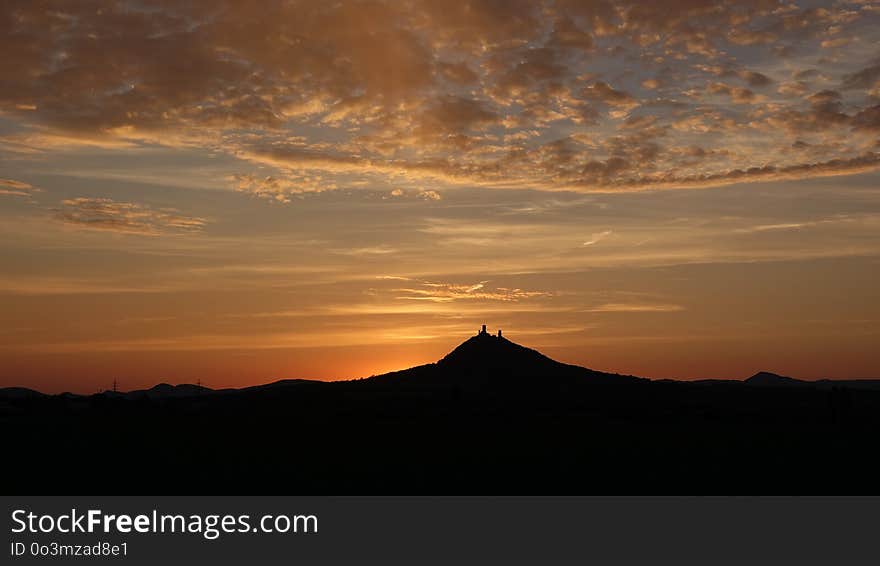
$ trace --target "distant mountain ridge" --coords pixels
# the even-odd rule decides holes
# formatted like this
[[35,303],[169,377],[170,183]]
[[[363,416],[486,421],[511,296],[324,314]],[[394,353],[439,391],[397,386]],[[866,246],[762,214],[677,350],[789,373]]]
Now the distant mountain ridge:
[[771,372],[761,371],[746,379],[744,383],[755,386],[772,387],[790,387],[809,386],[809,382],[789,377],[776,374]]
[[31,389],[22,387],[7,387],[5,388],[0,388],[0,398],[13,399],[23,399],[43,396],[47,394]]
[[160,383],[148,389],[128,392],[117,392],[111,391],[105,392],[106,395],[113,396],[118,396],[130,399],[146,398],[147,399],[157,399],[173,397],[192,397],[208,393],[213,393],[215,391],[197,384],[180,384],[174,385],[167,383]]
[[854,389],[861,389],[880,390],[880,379],[823,379],[811,381],[793,378],[765,371],[761,371],[746,379],[743,383],[750,386],[760,387],[795,388],[808,388],[829,389],[837,387],[844,387]]

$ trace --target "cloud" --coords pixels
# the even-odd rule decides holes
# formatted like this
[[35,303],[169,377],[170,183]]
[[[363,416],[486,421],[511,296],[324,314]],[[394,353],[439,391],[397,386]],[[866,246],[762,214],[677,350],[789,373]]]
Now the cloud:
[[876,105],[862,110],[852,117],[852,124],[854,129],[872,132],[880,132],[880,105]]
[[154,209],[146,205],[128,202],[118,202],[108,198],[95,198],[81,197],[62,201],[62,207],[56,211],[56,219],[68,225],[83,229],[153,236],[165,233],[192,233],[201,231],[208,222],[202,218],[183,216],[176,209],[168,208]]
[[396,188],[387,193],[387,194],[384,198],[403,199],[410,198],[414,198],[427,201],[438,201],[442,200],[442,196],[439,192],[432,190],[419,189],[417,190],[405,190],[398,188]]
[[56,295],[120,294],[137,293],[160,293],[173,290],[167,286],[160,285],[156,286],[147,285],[141,282],[116,282],[103,279],[91,279],[62,276],[57,277],[41,276],[0,277],[0,293],[31,296]]
[[236,191],[250,194],[256,197],[282,203],[290,203],[292,196],[308,193],[317,193],[338,188],[335,184],[324,179],[319,175],[292,175],[282,178],[270,176],[259,177],[251,174],[237,174],[232,176],[233,185]]
[[431,101],[429,106],[419,115],[417,125],[418,133],[428,138],[438,134],[442,135],[460,134],[487,126],[498,121],[499,115],[491,109],[487,103],[472,99],[453,96],[447,96],[436,100]]
[[771,85],[774,81],[764,74],[752,71],[744,70],[738,73],[738,76],[746,82],[749,86],[759,88]]
[[629,109],[639,105],[639,103],[628,93],[614,88],[602,81],[597,82],[585,88],[584,93],[588,99],[595,100],[614,107]]
[[0,179],[0,196],[10,196],[27,197],[32,196],[34,192],[38,192],[41,190],[26,182],[9,179]]
[[607,303],[586,309],[586,312],[599,313],[621,313],[644,312],[677,312],[685,310],[683,306],[675,304],[632,303]]
[[587,246],[592,246],[613,234],[613,230],[607,230],[592,234],[589,240],[585,241],[582,245],[586,247]]
[[864,89],[868,89],[874,86],[880,79],[880,62],[877,62],[854,73],[844,76],[841,86],[843,90]]
[[707,92],[714,95],[724,95],[729,96],[732,101],[738,104],[752,104],[757,98],[754,92],[749,89],[737,87],[718,82],[708,85]]
[[403,300],[424,301],[442,303],[464,300],[469,301],[477,300],[490,301],[517,302],[522,300],[555,296],[551,292],[502,287],[488,287],[489,280],[468,284],[459,284],[443,282],[435,282],[422,280],[417,282],[419,286],[392,289],[391,292],[395,294],[397,299]]
[[799,230],[835,224],[842,224],[856,222],[859,218],[849,215],[840,214],[833,217],[806,221],[756,225],[736,230],[737,232],[746,233],[757,233],[782,231]]
[[[117,151],[160,145],[221,153],[274,170],[235,176],[233,189],[282,204],[301,194],[380,183],[388,187],[405,180],[424,187],[424,198],[431,199],[447,185],[566,190],[663,187],[699,178],[726,179],[730,172],[765,168],[809,175],[817,163],[858,159],[874,141],[878,64],[858,46],[872,40],[880,13],[845,4],[803,8],[770,0],[735,2],[699,0],[674,5],[634,1],[519,0],[454,3],[431,0],[326,3],[316,0],[258,4],[235,1],[169,3],[160,1],[99,5],[48,0],[44,2],[13,1],[0,17],[1,76],[0,113],[16,127],[0,139],[3,149],[39,154],[83,148]],[[815,145],[809,159],[787,149],[805,133],[839,141]],[[805,70],[803,54],[819,52],[823,43],[834,48],[827,59],[812,59]],[[682,153],[683,147],[700,147],[701,158]],[[792,60],[771,65],[780,54]],[[739,183],[758,178],[740,174]]]
[[772,125],[782,127],[794,133],[813,132],[821,133],[836,130],[840,131],[849,126],[851,117],[843,111],[843,98],[839,92],[832,90],[824,90],[805,97],[810,106],[805,110],[786,108],[770,116],[767,121]]
[[418,197],[424,200],[434,201],[438,201],[442,198],[440,194],[436,191],[432,190],[423,190],[418,193]]
[[351,248],[332,250],[333,253],[351,256],[368,256],[387,255],[397,253],[398,249],[385,245],[380,245],[378,246],[371,246]]
[[641,178],[629,184],[625,180],[619,183],[619,188],[648,188],[652,186],[672,188],[681,187],[709,187],[737,183],[760,181],[781,180],[848,175],[873,171],[880,169],[880,153],[868,152],[857,157],[846,159],[835,159],[823,162],[807,163],[782,167],[772,166],[754,167],[747,169],[737,169],[715,174],[699,175],[680,177],[664,174]]

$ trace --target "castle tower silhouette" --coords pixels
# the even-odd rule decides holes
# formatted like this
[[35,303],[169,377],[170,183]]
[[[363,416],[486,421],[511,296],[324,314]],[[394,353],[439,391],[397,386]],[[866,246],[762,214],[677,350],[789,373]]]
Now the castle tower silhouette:
[[[480,331],[478,332],[477,336],[484,335],[489,335],[486,324],[483,324]],[[497,337],[501,338],[502,336],[502,330],[498,328]]]

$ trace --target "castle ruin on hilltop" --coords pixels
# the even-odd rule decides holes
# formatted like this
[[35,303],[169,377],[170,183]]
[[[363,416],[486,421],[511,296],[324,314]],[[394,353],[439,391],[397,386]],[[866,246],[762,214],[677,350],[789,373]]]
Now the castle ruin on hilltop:
[[[477,336],[487,335],[488,337],[489,333],[487,331],[487,325],[483,324],[481,329],[478,333]],[[498,329],[497,333],[497,337],[500,338],[502,337],[502,330]]]

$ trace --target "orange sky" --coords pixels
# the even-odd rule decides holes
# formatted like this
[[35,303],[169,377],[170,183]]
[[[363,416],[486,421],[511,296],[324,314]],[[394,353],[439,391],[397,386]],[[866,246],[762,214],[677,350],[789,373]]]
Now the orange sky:
[[214,387],[247,385],[282,378],[357,377],[436,360],[485,323],[558,359],[603,370],[657,377],[744,377],[762,369],[804,378],[880,377],[878,343],[880,242],[880,63],[880,9],[875,2],[804,3],[628,2],[434,2],[409,2],[34,3],[13,1],[0,8],[0,285],[0,385],[91,392],[118,380],[125,390],[196,379]]

